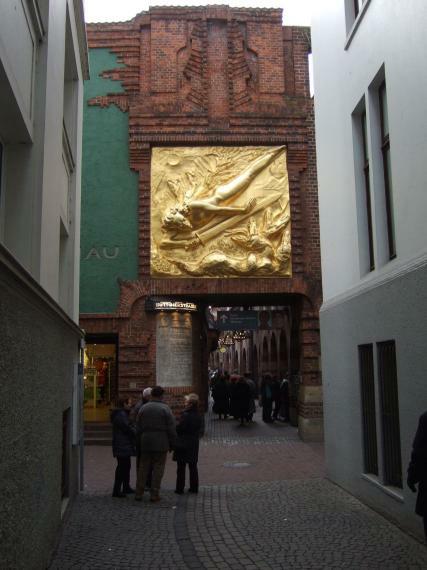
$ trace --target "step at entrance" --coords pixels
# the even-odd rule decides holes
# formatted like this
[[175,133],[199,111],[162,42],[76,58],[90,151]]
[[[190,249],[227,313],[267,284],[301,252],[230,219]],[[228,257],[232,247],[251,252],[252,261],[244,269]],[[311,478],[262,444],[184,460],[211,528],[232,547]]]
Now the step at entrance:
[[94,445],[111,446],[112,442],[112,428],[111,423],[97,422],[85,422],[84,427],[84,441],[85,445]]

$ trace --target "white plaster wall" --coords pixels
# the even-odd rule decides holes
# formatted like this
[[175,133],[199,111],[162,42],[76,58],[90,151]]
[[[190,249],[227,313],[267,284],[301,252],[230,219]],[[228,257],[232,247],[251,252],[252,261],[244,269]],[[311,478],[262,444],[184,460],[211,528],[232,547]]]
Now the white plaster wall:
[[[364,282],[376,279],[426,254],[425,215],[427,211],[426,170],[427,142],[427,115],[425,111],[427,96],[427,75],[425,71],[425,30],[427,22],[427,3],[416,0],[370,0],[348,49],[344,49],[347,35],[343,0],[330,0],[326,2],[315,2],[312,29],[320,219],[322,262],[323,293],[325,302]],[[387,263],[380,245],[376,249],[376,270],[363,277],[359,263],[356,209],[356,199],[351,114],[384,63],[387,86],[391,150],[395,230],[397,258]],[[374,226],[374,233],[381,234],[382,228]]]
[[[24,0],[10,0],[0,2],[0,58],[1,64],[12,92],[13,102],[9,102],[9,106],[16,105],[17,108],[13,114],[14,123],[18,118],[25,126],[26,134],[31,137],[32,131],[34,83],[37,36],[27,4]],[[11,122],[7,127],[9,135],[14,136],[13,130],[18,131]]]
[[[4,175],[0,208],[0,240],[31,274],[74,320],[78,323],[79,288],[80,204],[80,186],[82,153],[83,77],[79,38],[73,0],[38,0],[46,35],[38,46],[36,73],[33,93],[31,55],[26,49],[21,53],[13,44],[13,37],[9,39],[6,50],[0,42],[0,92],[8,94],[6,103],[16,112],[17,107],[21,122],[28,127],[26,136],[16,139],[10,129],[3,129],[4,124],[0,113],[0,137],[5,146],[4,159]],[[67,116],[72,153],[75,166],[71,176],[70,201],[65,176],[63,157],[64,80],[66,61],[74,60],[75,92],[71,115]],[[16,37],[23,36],[25,29],[17,32],[16,13],[20,14],[19,23],[23,27],[25,22],[23,6],[25,1],[11,0],[10,5],[1,3],[0,16],[0,33],[2,40],[8,37],[2,28],[15,28]],[[67,224],[67,210],[69,215],[67,254],[68,291],[59,291],[60,279],[60,218]],[[68,10],[68,55],[65,59],[66,42],[67,6]],[[30,135],[33,144],[15,144],[27,143]],[[4,69],[10,70],[9,77],[5,75]]]
[[[367,503],[395,518],[403,526],[422,536],[421,520],[414,514],[414,496],[405,485],[405,475],[418,418],[425,409],[427,398],[425,375],[427,363],[424,315],[427,310],[427,243],[425,225],[427,206],[427,115],[424,108],[427,97],[427,80],[424,39],[427,20],[427,3],[416,0],[368,0],[352,39],[348,43],[344,0],[315,1],[312,31],[323,289],[324,301],[320,315],[326,460],[328,476]],[[354,136],[351,115],[364,95],[369,122],[374,122],[374,110],[368,88],[383,65],[387,87],[393,190],[393,204],[397,257],[389,262],[381,210],[382,196],[376,194],[382,175],[381,152],[370,147],[376,269],[365,273],[360,260],[356,184]],[[381,427],[376,360],[374,368],[376,390],[378,447],[380,475],[376,483],[364,476],[358,344],[373,343],[376,358],[376,343],[392,339],[396,342],[396,352],[402,461],[403,489],[391,489],[381,483],[382,458]]]
[[[427,310],[427,263],[423,268],[409,273],[346,301],[329,305],[320,315],[324,405],[325,444],[327,473],[330,478],[366,502],[387,513],[408,529],[422,536],[422,520],[414,514],[415,496],[406,486],[406,472],[419,415],[425,411],[427,399],[427,385],[425,379],[427,363],[425,323],[423,317]],[[378,379],[375,343],[391,339],[395,339],[399,402],[400,438],[402,461],[403,489],[393,489],[400,501],[386,493],[390,488],[381,484],[382,467],[381,416],[379,408]],[[363,459],[362,420],[358,354],[358,345],[367,343],[374,344],[374,371],[377,394],[376,403],[377,438],[380,474],[377,485],[363,477],[364,466]]]

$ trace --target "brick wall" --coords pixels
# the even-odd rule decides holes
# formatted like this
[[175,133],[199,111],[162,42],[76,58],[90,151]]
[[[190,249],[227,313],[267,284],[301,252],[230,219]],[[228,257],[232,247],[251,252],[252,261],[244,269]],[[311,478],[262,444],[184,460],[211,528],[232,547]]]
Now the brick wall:
[[[313,104],[309,96],[308,53],[310,49],[310,32],[308,28],[282,26],[282,11],[275,9],[236,9],[225,6],[203,7],[158,7],[142,13],[127,23],[88,24],[88,41],[91,49],[105,47],[115,54],[124,67],[104,71],[105,75],[122,83],[126,94],[99,97],[89,101],[89,105],[115,105],[129,113],[129,134],[130,168],[139,173],[139,201],[138,218],[139,230],[138,281],[121,281],[120,301],[115,314],[108,319],[98,319],[96,315],[82,315],[82,326],[88,330],[112,327],[118,332],[123,349],[119,364],[120,384],[125,391],[130,378],[140,376],[138,387],[152,384],[155,373],[155,332],[152,316],[144,312],[144,300],[149,295],[208,297],[227,294],[272,295],[300,295],[308,309],[302,312],[300,332],[302,383],[320,384],[318,322],[318,312],[321,300],[320,259]],[[151,147],[161,145],[287,145],[292,229],[292,278],[264,279],[154,279],[150,277],[150,165]],[[193,386],[200,392],[204,385],[200,364],[197,378],[193,378]]]

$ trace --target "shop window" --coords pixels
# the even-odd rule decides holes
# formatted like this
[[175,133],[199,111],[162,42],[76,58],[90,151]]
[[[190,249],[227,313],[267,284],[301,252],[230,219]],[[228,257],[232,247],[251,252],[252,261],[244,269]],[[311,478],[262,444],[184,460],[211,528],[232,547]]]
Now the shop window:
[[101,338],[96,338],[92,343],[90,339],[86,339],[86,345],[84,353],[84,417],[85,421],[109,421],[109,415],[110,405],[115,403],[117,398],[117,380],[116,361],[117,349],[116,342]]
[[361,393],[362,415],[363,442],[364,462],[364,472],[367,473],[378,475],[378,458],[376,417],[375,394],[374,363],[373,348],[372,344],[358,346],[359,354],[359,368]]

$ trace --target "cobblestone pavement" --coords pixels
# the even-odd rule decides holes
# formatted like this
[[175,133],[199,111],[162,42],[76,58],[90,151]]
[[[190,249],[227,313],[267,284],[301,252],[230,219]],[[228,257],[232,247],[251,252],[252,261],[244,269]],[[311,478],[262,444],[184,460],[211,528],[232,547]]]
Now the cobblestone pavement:
[[[202,486],[198,495],[178,495],[173,494],[174,464],[169,464],[160,504],[151,504],[146,496],[140,504],[130,498],[120,500],[111,498],[111,478],[114,465],[104,449],[95,448],[87,456],[87,489],[76,501],[64,529],[63,536],[50,569],[178,569],[243,569],[247,570],[288,569],[293,570],[346,568],[355,569],[427,569],[427,548],[340,489],[323,478],[322,445],[300,443],[295,429],[285,425],[263,425],[258,420],[254,426],[239,428],[232,420],[219,422],[209,417],[207,433],[201,446],[200,469]],[[99,471],[105,468],[109,469],[103,480]]]

